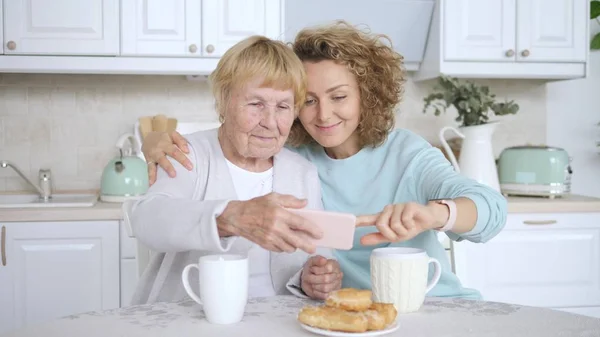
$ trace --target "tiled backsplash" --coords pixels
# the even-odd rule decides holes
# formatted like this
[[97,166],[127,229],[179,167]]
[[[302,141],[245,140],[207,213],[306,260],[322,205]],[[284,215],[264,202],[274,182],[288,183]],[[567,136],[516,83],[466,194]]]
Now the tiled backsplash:
[[[67,75],[21,74],[1,74],[0,79],[0,159],[12,161],[34,180],[40,168],[50,168],[53,172],[55,187],[60,190],[99,188],[101,173],[105,165],[117,152],[114,144],[120,134],[133,131],[133,125],[138,117],[164,114],[177,118],[181,121],[216,121],[216,115],[207,82],[191,82],[180,76]],[[494,135],[494,149],[497,155],[504,147],[517,144],[545,142],[545,82],[524,80],[479,81],[488,85],[498,97],[516,100],[521,108],[517,115],[502,118],[503,122]],[[455,125],[453,112],[439,117],[422,113],[423,97],[428,94],[434,82],[416,83],[409,81],[406,87],[406,93],[398,115],[397,126],[410,129],[422,135],[433,143],[437,143],[437,131],[445,125]],[[0,168],[0,191],[24,190],[28,188],[14,172]]]

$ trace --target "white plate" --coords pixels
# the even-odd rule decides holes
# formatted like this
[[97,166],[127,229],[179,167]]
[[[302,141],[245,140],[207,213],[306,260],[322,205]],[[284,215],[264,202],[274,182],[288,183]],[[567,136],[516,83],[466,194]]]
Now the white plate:
[[306,330],[320,335],[336,337],[350,337],[348,336],[357,337],[364,337],[379,336],[391,333],[399,329],[400,325],[398,321],[396,321],[383,330],[369,331],[361,333],[343,332],[326,330],[313,327],[300,323],[301,326]]

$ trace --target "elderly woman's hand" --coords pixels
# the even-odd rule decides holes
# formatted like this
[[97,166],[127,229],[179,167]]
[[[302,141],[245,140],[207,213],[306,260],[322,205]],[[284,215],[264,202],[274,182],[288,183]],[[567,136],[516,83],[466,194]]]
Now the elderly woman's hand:
[[326,259],[325,257],[317,255],[310,258],[306,263],[303,268],[301,276],[301,288],[310,298],[323,300],[326,299],[330,292],[341,289],[343,274],[337,261],[333,259]]
[[151,132],[143,138],[142,151],[145,158],[149,164],[148,167],[149,181],[151,186],[156,180],[157,165],[164,169],[170,177],[175,177],[175,170],[171,163],[167,158],[167,155],[173,158],[189,170],[192,170],[192,164],[185,154],[189,153],[187,140],[178,132],[174,131],[170,133],[166,132]]
[[401,203],[386,206],[381,213],[370,215],[366,215],[357,217],[357,227],[366,226],[376,226],[378,232],[365,235],[361,239],[361,244],[366,245],[374,245],[389,242],[397,242],[410,240],[422,232],[428,230],[442,227],[448,218],[449,212],[445,206],[430,202],[427,206],[421,204],[410,202],[412,203]]
[[307,201],[288,195],[282,195],[274,193],[244,201],[230,201],[221,215],[216,219],[220,237],[235,236],[241,236],[253,242],[270,251],[291,253],[299,249],[311,254],[317,249],[310,239],[320,239],[323,234],[320,228],[313,223],[298,215],[291,213],[283,208],[302,208],[306,206]]

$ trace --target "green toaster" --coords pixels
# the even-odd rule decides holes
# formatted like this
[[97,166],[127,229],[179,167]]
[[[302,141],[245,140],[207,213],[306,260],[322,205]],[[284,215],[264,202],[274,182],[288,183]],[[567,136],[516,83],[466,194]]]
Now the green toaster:
[[570,193],[570,189],[572,170],[570,165],[571,159],[566,151],[561,148],[545,146],[517,146],[504,149],[498,158],[497,165],[501,192],[506,196],[512,195],[519,196],[533,196],[548,197],[563,196]]

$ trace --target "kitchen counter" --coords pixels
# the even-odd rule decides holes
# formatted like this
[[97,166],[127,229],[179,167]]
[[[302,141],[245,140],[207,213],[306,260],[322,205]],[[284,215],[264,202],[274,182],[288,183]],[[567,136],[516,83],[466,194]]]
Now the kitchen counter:
[[[83,221],[106,220],[122,220],[121,203],[107,203],[98,201],[93,207],[63,208],[28,208],[0,209],[0,222],[50,221]],[[572,195],[568,197],[551,199],[538,197],[508,197],[508,213],[551,213],[574,212],[600,212],[600,198],[595,198],[577,195]]]
[[45,208],[28,208],[0,209],[0,222],[53,221],[84,221],[107,220],[120,220],[123,218],[121,209],[122,203],[107,203],[98,201],[93,207],[83,207],[69,208],[65,207]]
[[578,195],[569,195],[571,196],[559,197],[552,199],[541,197],[508,197],[508,213],[555,213],[578,212],[600,212],[600,198],[596,198]]

